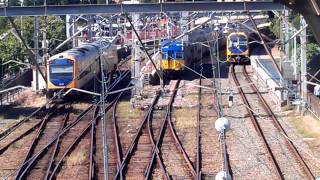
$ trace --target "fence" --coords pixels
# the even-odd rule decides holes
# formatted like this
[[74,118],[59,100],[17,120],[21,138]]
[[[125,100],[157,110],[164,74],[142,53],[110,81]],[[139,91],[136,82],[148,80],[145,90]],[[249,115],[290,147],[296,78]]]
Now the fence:
[[9,104],[15,100],[15,97],[19,96],[22,91],[23,90],[27,88],[23,86],[16,86],[8,89],[2,90],[0,92],[0,106],[4,105],[5,104]]
[[307,98],[308,108],[318,117],[320,117],[320,98],[315,96],[314,94],[309,92],[307,96]]

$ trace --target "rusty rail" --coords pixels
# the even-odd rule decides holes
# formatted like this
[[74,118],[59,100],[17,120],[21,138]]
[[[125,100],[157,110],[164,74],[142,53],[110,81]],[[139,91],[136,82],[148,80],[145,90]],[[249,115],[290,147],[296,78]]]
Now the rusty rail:
[[166,179],[171,179],[165,168],[163,161],[160,155],[160,151],[159,146],[164,136],[165,130],[168,122],[171,117],[172,105],[177,92],[178,87],[180,83],[180,80],[178,80],[175,85],[173,93],[170,98],[169,103],[167,107],[167,110],[165,118],[162,123],[161,127],[160,132],[157,138],[157,142],[155,143],[154,144],[153,132],[151,127],[152,113],[151,111],[151,113],[148,122],[148,131],[149,137],[151,141],[153,146],[152,151],[152,156],[147,168],[146,167],[145,174],[145,179],[150,179],[151,177],[152,172],[154,164],[154,160],[157,156],[158,163],[162,171],[163,175],[165,178]]
[[250,86],[257,94],[259,98],[262,103],[264,110],[268,113],[271,118],[274,125],[280,133],[282,136],[283,134],[286,144],[295,158],[298,162],[303,168],[304,173],[306,174],[309,179],[314,179],[314,176],[304,160],[300,154],[297,149],[294,145],[287,137],[288,137],[286,132],[283,128],[282,126],[277,119],[276,115],[273,112],[270,107],[265,100],[257,88],[252,82],[246,70],[246,68],[247,67],[243,66],[243,71],[246,78],[250,84]]
[[160,93],[157,93],[155,97],[154,97],[150,107],[149,108],[147,112],[147,113],[142,121],[139,126],[138,130],[135,135],[131,142],[125,155],[122,162],[121,162],[120,166],[117,171],[115,176],[114,179],[119,179],[120,174],[123,173],[124,170],[128,164],[134,151],[138,143],[138,141],[142,133],[143,128],[145,124],[148,119],[149,114],[150,114],[157,102],[160,96]]
[[45,178],[43,179],[48,179],[49,175],[50,176],[52,168],[54,167],[55,158],[59,150],[60,146],[59,147],[61,137],[60,133],[62,132],[65,127],[67,122],[69,119],[70,112],[67,112],[64,116],[64,118],[63,123],[62,123],[59,131],[58,132],[58,137],[57,137],[55,145],[52,154],[51,152],[51,157],[49,163],[46,173]]
[[31,146],[28,151],[22,164],[22,166],[19,170],[15,179],[23,179],[26,172],[28,170],[31,163],[27,160],[31,159],[32,153],[34,153],[34,151],[38,143],[45,128],[47,123],[50,119],[50,118],[56,110],[55,106],[54,108],[50,109],[50,110],[46,116],[43,119],[35,137],[34,137],[32,141]]
[[[64,162],[65,157],[71,153],[79,142],[80,142],[83,137],[87,134],[91,127],[95,125],[98,118],[100,118],[97,114],[99,109],[97,105],[94,110],[93,116],[91,120],[86,126],[78,135],[74,140],[67,148],[64,152],[64,153],[60,159],[57,163],[54,169],[53,169],[51,174],[48,179],[51,180],[51,179],[55,179],[56,175],[59,171],[60,170],[62,165]],[[89,169],[91,169],[94,167],[91,167],[92,164],[90,162],[90,165]],[[90,149],[90,153],[92,150],[93,149]],[[91,148],[94,146],[90,146]]]
[[[173,100],[171,101],[169,105],[167,111],[168,115],[169,114],[168,118],[168,122],[171,134],[172,134],[173,138],[174,139],[176,143],[175,144],[178,150],[182,153],[183,157],[185,160],[187,164],[191,171],[191,173],[195,180],[196,178],[197,180],[197,174],[193,165],[190,159],[182,145],[179,138],[178,137],[175,130],[173,126],[172,117],[172,108]],[[174,99],[177,89],[178,85],[179,87],[180,80],[178,80],[178,81],[175,88],[174,93],[173,99]]]
[[151,126],[152,118],[153,113],[149,115],[148,120],[148,132],[149,138],[151,141],[153,147],[152,150],[152,155],[149,163],[146,169],[144,174],[145,178],[145,180],[147,180],[151,178],[151,176],[154,164],[154,160],[157,156],[157,160],[158,164],[159,165],[165,179],[168,180],[170,179],[169,175],[166,170],[164,165],[163,160],[160,155],[160,148],[159,150],[160,139],[161,141],[164,135],[165,129],[167,122],[166,117],[163,121],[160,130],[160,132],[157,138],[157,142],[155,144],[155,140],[153,136],[153,131]]
[[251,110],[252,109],[241,86],[238,79],[237,78],[234,67],[236,65],[232,65],[231,68],[231,73],[235,83],[238,88],[240,94],[242,99],[246,105],[247,108],[246,108],[252,122],[256,131],[263,142],[263,144],[268,153],[268,155],[272,163],[276,170],[277,177],[280,179],[284,179],[284,177],[279,165],[275,158],[275,157],[268,143],[256,118]]

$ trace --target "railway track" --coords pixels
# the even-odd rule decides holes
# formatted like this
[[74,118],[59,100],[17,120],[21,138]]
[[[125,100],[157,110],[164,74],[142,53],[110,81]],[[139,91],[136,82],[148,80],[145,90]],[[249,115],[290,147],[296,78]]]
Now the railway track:
[[[124,126],[116,114],[116,105],[115,103],[113,114],[108,117],[112,117],[113,146],[110,148],[114,150],[112,157],[115,159],[110,162],[110,169],[116,169],[115,175],[111,176],[114,179],[122,179],[126,177],[142,179],[158,178],[167,179],[174,178],[172,174],[168,171],[167,166],[172,163],[179,166],[178,170],[184,173],[181,177],[189,179],[197,179],[197,175],[193,163],[183,147],[176,133],[171,116],[173,107],[172,106],[181,80],[174,82],[174,87],[171,91],[170,99],[165,112],[161,110],[155,109],[155,107],[160,96],[159,92],[155,95],[143,119],[139,122],[134,134],[131,135],[131,140],[128,140],[128,135],[124,136],[122,132]],[[176,158],[171,158],[166,154],[170,151],[173,151]]]
[[[278,179],[284,179],[292,177],[300,178],[315,179],[312,173],[297,150],[292,143],[286,136],[286,133],[279,122],[278,122],[277,118],[255,85],[250,78],[246,70],[245,66],[243,66],[242,73],[236,73],[234,65],[231,68],[231,73],[242,99],[244,102],[248,113],[255,130],[263,143],[265,149],[271,164],[272,164],[272,171]],[[290,151],[290,155],[286,154]]]
[[[25,141],[28,151],[25,153],[23,158],[18,156],[23,161],[19,160],[21,165],[14,167],[6,177],[6,178],[15,176],[15,179],[43,179],[66,178],[63,171],[69,168],[63,167],[65,162],[69,160],[70,156],[66,158],[73,151],[80,141],[87,133],[94,121],[93,115],[98,113],[92,105],[84,111],[77,115],[70,116],[70,108],[62,107],[58,109],[52,107],[50,111],[42,121],[39,127],[34,128],[35,133],[29,133],[34,135],[32,141]],[[83,174],[77,173],[82,178],[84,173],[89,177],[88,165],[85,163],[85,170]],[[17,156],[16,152],[12,152],[12,155]],[[23,137],[16,141],[23,140]],[[12,157],[9,159],[13,160],[16,159]],[[85,159],[89,162],[89,157]],[[85,148],[89,150],[90,146]],[[75,172],[73,168],[71,172]],[[64,170],[60,172],[62,168]]]
[[[197,130],[199,135],[196,142],[199,142],[198,147],[199,150],[196,152],[201,152],[197,156],[200,161],[198,166],[200,167],[198,171],[200,170],[201,176],[202,179],[210,179],[214,178],[216,174],[220,171],[223,163],[221,159],[221,155],[219,143],[219,134],[214,127],[215,120],[218,118],[216,110],[214,104],[215,99],[212,90],[208,89],[198,88],[198,100],[199,106],[197,110]],[[212,83],[210,80],[202,79],[199,81],[199,85],[202,86],[211,87]]]
[[[53,138],[63,129],[65,125],[68,120],[69,114],[69,105],[63,105],[60,107],[55,107],[51,108],[48,115],[44,119],[41,123],[36,135],[33,140],[29,149],[16,176],[16,179],[24,179],[29,176],[36,178],[41,178],[44,173],[44,168],[47,164],[50,158],[50,154],[48,153],[43,155],[42,159],[32,159],[31,157],[41,150],[49,140]],[[48,149],[49,153],[51,150]]]
[[[152,158],[147,168],[145,176],[147,178],[151,177],[151,173],[153,172],[153,168],[155,165],[155,158],[157,158],[157,163],[159,164],[160,170],[156,170],[157,172],[161,172],[163,177],[166,179],[174,178],[175,179],[179,178],[190,179],[197,179],[197,175],[193,164],[190,157],[186,152],[185,148],[183,146],[181,141],[178,136],[172,120],[173,103],[180,83],[179,79],[175,84],[168,104],[166,110],[165,118],[161,121],[161,127],[157,137],[153,137],[155,142],[155,146],[153,146]],[[149,132],[153,132],[153,129],[150,129]]]

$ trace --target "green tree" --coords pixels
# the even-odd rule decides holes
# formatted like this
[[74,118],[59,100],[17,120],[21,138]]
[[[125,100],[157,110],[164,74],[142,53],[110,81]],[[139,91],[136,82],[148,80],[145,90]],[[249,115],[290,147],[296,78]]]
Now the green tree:
[[20,0],[9,0],[8,3],[9,6],[20,6],[21,4]]
[[4,33],[9,29],[8,24],[9,24],[8,19],[4,17],[0,17],[0,34]]

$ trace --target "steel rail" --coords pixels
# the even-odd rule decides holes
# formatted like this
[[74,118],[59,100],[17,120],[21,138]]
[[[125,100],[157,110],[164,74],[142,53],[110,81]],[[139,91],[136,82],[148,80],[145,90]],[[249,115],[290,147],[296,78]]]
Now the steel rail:
[[44,154],[49,147],[55,142],[58,137],[58,136],[62,136],[66,133],[73,127],[82,120],[83,117],[92,109],[93,105],[92,105],[78,115],[75,121],[65,127],[61,133],[57,134],[57,136],[53,137],[46,145],[33,156],[31,157],[17,169],[12,173],[7,176],[7,178],[11,176],[12,175],[17,171],[20,171],[21,168],[26,165],[31,161],[34,159],[37,159]]
[[19,179],[24,178],[20,175],[22,175],[25,170],[26,170],[30,163],[31,162],[26,163],[31,157],[31,156],[37,145],[39,140],[40,140],[42,133],[44,130],[48,121],[49,121],[50,117],[55,111],[57,109],[53,108],[52,108],[44,118],[42,121],[40,126],[35,137],[34,137],[32,141],[31,146],[28,151],[23,161],[22,166],[19,170],[15,179]]
[[[98,112],[99,106],[95,106],[95,107],[92,118],[87,125],[79,134],[70,145],[69,145],[60,159],[57,163],[54,169],[53,169],[51,174],[48,179],[49,180],[55,179],[56,175],[59,171],[61,167],[64,162],[65,157],[71,153],[74,149],[75,147],[80,141],[88,132],[93,125],[94,125],[98,118],[99,120],[100,118],[100,116],[97,116]],[[91,167],[90,167],[88,168],[93,168]]]
[[68,147],[66,151],[64,153],[61,158],[57,163],[56,167],[53,170],[51,176],[47,179],[51,180],[54,179],[56,175],[59,171],[61,167],[64,162],[65,157],[73,151],[75,147],[80,141],[88,132],[92,126],[94,121],[96,121],[96,118],[95,118],[91,120],[87,125],[76,138]]
[[294,144],[287,138],[288,136],[286,132],[282,126],[266,101],[263,97],[262,95],[252,81],[247,72],[245,66],[243,66],[243,71],[247,81],[251,83],[250,86],[257,94],[259,98],[262,103],[264,109],[270,116],[274,125],[280,133],[282,135],[283,135],[287,146],[289,147],[290,151],[298,162],[303,168],[304,173],[306,174],[309,179],[313,179],[315,178],[310,169],[307,165],[305,161],[303,159],[301,155],[298,151]]
[[[29,115],[29,116],[20,121],[4,131],[0,133],[0,141],[2,141],[4,139],[24,123],[30,120],[30,118],[36,114],[41,110],[46,108],[46,105],[50,105],[53,99],[52,97],[50,100],[46,102],[43,106],[40,107]],[[111,91],[121,80],[127,76],[129,71],[126,71],[124,75],[120,77],[119,76],[119,80],[115,81],[108,90],[109,91]],[[78,76],[83,73],[82,71]],[[57,92],[59,93],[60,92],[61,94],[61,91]]]
[[37,127],[41,125],[43,120],[45,119],[42,119],[42,120],[38,122],[33,126],[26,131],[22,134],[14,139],[9,143],[4,146],[0,149],[0,155],[6,151],[10,146],[24,137],[28,135],[32,132],[37,129]]
[[[113,107],[112,117],[113,129],[114,135],[114,139],[116,147],[117,165],[117,171],[121,169],[120,168],[122,162],[123,152],[121,144],[118,130],[117,121],[117,114],[116,116],[118,102],[123,93],[122,91],[117,98],[115,103]],[[123,178],[124,180],[122,171],[120,171],[120,179],[122,180]]]
[[95,139],[96,133],[97,117],[95,117],[97,113],[97,109],[96,107],[93,119],[91,126],[90,143],[89,163],[88,180],[97,179],[97,177],[95,177],[95,163],[94,156],[96,149],[96,137]]
[[60,141],[61,137],[60,132],[62,132],[66,125],[68,120],[69,120],[70,110],[67,110],[69,111],[65,114],[63,122],[61,125],[60,129],[58,133],[59,133],[57,138],[56,141],[53,151],[51,154],[51,156],[47,170],[44,179],[48,179],[49,175],[50,176],[52,168],[54,167],[55,158],[60,148]]
[[152,150],[152,155],[149,163],[145,171],[144,175],[144,179],[146,180],[151,179],[151,177],[152,169],[154,164],[154,160],[157,156],[157,161],[164,176],[166,180],[170,180],[169,174],[167,172],[164,165],[163,160],[160,155],[160,153],[159,144],[163,137],[165,130],[165,129],[167,122],[167,118],[164,119],[160,129],[160,132],[157,139],[157,140],[156,144],[153,136],[152,125],[152,123],[151,125],[153,115],[153,111],[149,114],[148,121],[148,132],[149,138],[151,142],[153,147]]
[[[180,140],[177,135],[174,126],[173,128],[172,115],[172,108],[173,100],[172,101],[169,105],[167,111],[168,115],[169,114],[168,118],[168,122],[171,134],[172,135],[175,142],[175,144],[178,150],[182,153],[183,157],[191,171],[191,173],[195,180],[196,178],[197,180],[197,174],[193,165],[190,159],[182,145],[180,141]],[[179,86],[180,80],[178,80],[175,87],[174,94],[173,98],[174,98],[177,91],[177,87]]]
[[0,134],[0,141],[1,141],[9,135],[15,130],[19,127],[25,122],[29,121],[32,116],[33,116],[41,110],[45,108],[46,105],[44,105],[42,106],[32,113],[27,117],[17,123],[16,123],[12,126],[4,131]]
[[256,118],[251,110],[252,109],[241,86],[240,85],[239,81],[236,76],[234,66],[236,65],[232,65],[231,68],[231,73],[236,86],[238,86],[238,90],[240,94],[242,99],[246,105],[246,108],[249,115],[252,123],[258,135],[259,136],[260,136],[264,146],[268,153],[269,158],[271,161],[276,170],[276,174],[279,179],[284,179],[284,177],[279,165],[275,158],[275,157],[268,143]]
[[123,169],[127,166],[130,159],[134,150],[136,147],[138,143],[139,137],[141,136],[143,128],[147,120],[150,113],[154,107],[158,100],[160,96],[160,93],[157,93],[154,97],[150,106],[144,118],[140,124],[138,130],[132,140],[124,157],[119,169],[118,169],[116,174],[114,178],[115,180],[120,178],[119,177],[120,173],[123,173]]
[[[36,163],[40,156],[36,157],[38,158],[31,158],[31,160],[32,161],[28,162],[27,166],[23,171],[19,177],[19,179],[25,179],[29,171],[35,166],[35,161]],[[63,116],[63,120],[62,121],[60,130],[57,133],[58,135],[55,146],[54,148],[55,148],[53,152],[55,152],[52,154],[53,160],[56,152],[56,148],[58,148],[60,136],[59,134],[63,129],[65,124],[68,119],[69,115],[68,110],[67,113]],[[50,164],[49,168],[52,165],[50,161],[49,166]],[[48,150],[48,149],[49,148],[45,149]]]

